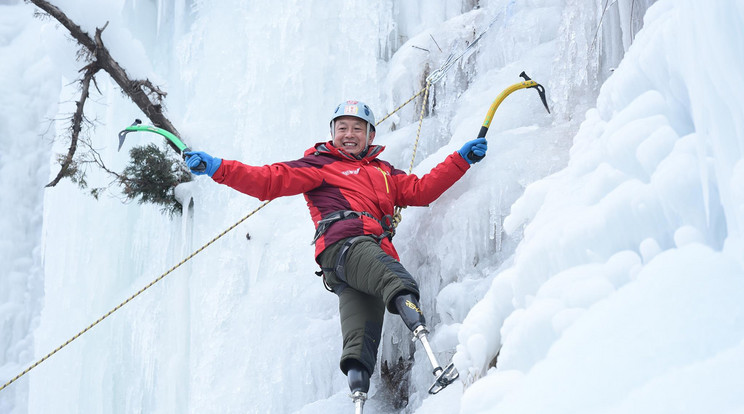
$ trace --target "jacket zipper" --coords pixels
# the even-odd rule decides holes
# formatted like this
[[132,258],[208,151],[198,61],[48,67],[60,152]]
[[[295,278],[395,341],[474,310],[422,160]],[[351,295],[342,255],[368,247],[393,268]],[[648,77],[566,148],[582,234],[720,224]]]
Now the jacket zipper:
[[385,181],[386,188],[386,192],[389,193],[389,188],[387,178],[388,173],[379,167],[374,167],[377,169],[383,174],[383,177]]

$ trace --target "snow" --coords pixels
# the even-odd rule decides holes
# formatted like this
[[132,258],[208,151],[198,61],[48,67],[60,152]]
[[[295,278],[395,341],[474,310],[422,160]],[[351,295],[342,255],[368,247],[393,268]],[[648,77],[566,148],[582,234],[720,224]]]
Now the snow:
[[[694,243],[662,253],[640,271],[636,280],[603,301],[599,301],[554,340],[546,356],[531,366],[531,371],[521,380],[517,389],[511,384],[506,385],[508,392],[495,392],[496,398],[465,394],[462,411],[469,412],[470,399],[480,406],[488,405],[486,412],[508,411],[572,413],[641,411],[654,409],[663,412],[724,412],[741,407],[741,401],[732,401],[732,395],[719,390],[708,396],[713,384],[729,390],[740,389],[744,383],[733,367],[724,367],[713,376],[704,366],[716,365],[718,358],[729,359],[736,348],[741,346],[740,333],[744,319],[738,297],[728,292],[741,292],[744,287],[739,266],[706,246]],[[692,371],[705,377],[697,379],[701,389],[692,389],[689,384],[678,390],[679,381],[677,374],[689,377],[691,373],[683,371]],[[505,385],[497,378],[503,374],[497,370],[486,379],[497,391]],[[511,376],[510,370],[525,372],[522,366],[509,366],[503,361],[504,375]],[[539,313],[537,302],[526,313]],[[649,400],[648,387],[659,393]],[[511,355],[503,353],[502,358],[512,360]],[[531,342],[546,342],[533,337]],[[528,325],[540,326],[535,320]],[[508,338],[503,347],[510,347]]]
[[[462,379],[435,396],[426,394],[432,378],[427,357],[398,318],[387,314],[378,366],[415,359],[399,401],[378,370],[373,377],[366,413],[645,413],[744,413],[744,309],[740,306],[744,285],[744,108],[739,102],[744,88],[744,3],[734,0],[701,3],[690,0],[588,2],[573,0],[404,2],[136,1],[53,1],[89,33],[109,22],[102,39],[131,76],[150,79],[167,91],[166,112],[192,148],[254,164],[296,159],[313,143],[328,138],[328,114],[342,99],[357,98],[370,104],[379,120],[424,86],[426,77],[495,22],[481,40],[432,87],[412,172],[423,174],[475,135],[492,100],[523,71],[546,87],[551,114],[547,114],[534,90],[517,90],[500,105],[489,131],[489,154],[429,208],[405,208],[395,241],[404,265],[419,281],[432,344],[440,361],[454,360]],[[302,197],[277,199],[0,393],[0,413],[149,412],[347,413],[352,411],[346,379],[338,368],[341,340],[336,299],[314,275],[312,226]],[[33,17],[34,5],[19,1],[0,1],[0,205],[0,386],[7,382],[262,204],[201,176],[176,191],[185,215],[168,219],[156,207],[122,203],[114,192],[94,199],[68,181],[44,189],[57,172],[56,154],[67,151],[67,121],[79,95],[74,82],[83,63],[74,60],[77,47],[55,21]],[[122,170],[128,150],[116,151],[118,131],[143,114],[101,73],[85,111],[97,126],[87,132],[110,169]],[[407,171],[422,105],[419,98],[379,126],[377,143],[388,146],[382,158]],[[104,185],[110,178],[91,171],[91,185]],[[143,133],[124,146],[157,141]]]

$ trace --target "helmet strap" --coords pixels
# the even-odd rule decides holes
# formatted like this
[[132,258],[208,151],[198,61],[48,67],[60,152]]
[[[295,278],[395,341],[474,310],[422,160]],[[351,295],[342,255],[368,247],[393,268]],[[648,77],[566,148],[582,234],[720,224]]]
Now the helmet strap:
[[365,151],[369,146],[370,132],[371,128],[370,124],[371,123],[367,122],[366,134]]
[[370,126],[369,122],[367,122],[366,135],[365,146],[363,150],[355,156],[359,159],[360,159],[364,158],[367,154],[369,149],[370,143],[369,144],[370,130]]

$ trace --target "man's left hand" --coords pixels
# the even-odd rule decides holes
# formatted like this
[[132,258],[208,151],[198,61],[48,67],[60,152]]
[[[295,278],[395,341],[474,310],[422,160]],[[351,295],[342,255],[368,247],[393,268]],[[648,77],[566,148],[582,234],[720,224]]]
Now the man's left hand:
[[481,160],[485,157],[487,149],[487,142],[485,137],[481,137],[474,140],[467,142],[458,152],[469,164],[473,164]]

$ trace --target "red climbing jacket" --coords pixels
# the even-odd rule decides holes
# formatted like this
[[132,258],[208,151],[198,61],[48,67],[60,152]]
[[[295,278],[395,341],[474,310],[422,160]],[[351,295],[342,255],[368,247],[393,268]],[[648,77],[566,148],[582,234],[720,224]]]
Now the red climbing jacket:
[[[435,200],[447,189],[463,176],[470,166],[456,151],[421,178],[413,174],[409,175],[376,157],[384,150],[383,146],[371,145],[365,158],[357,159],[327,142],[317,144],[306,151],[304,157],[295,161],[277,163],[260,167],[246,165],[237,161],[224,160],[212,177],[215,181],[262,200],[269,200],[283,196],[304,194],[316,229],[320,220],[338,211],[352,211],[369,213],[333,223],[316,241],[316,257],[328,246],[342,239],[362,235],[381,236],[384,232],[381,222],[392,216],[395,206],[425,206]],[[397,260],[398,256],[389,238],[383,238],[380,243],[383,250]]]

